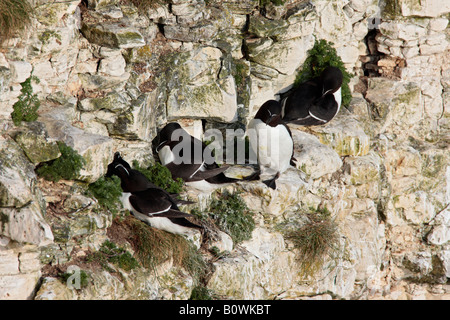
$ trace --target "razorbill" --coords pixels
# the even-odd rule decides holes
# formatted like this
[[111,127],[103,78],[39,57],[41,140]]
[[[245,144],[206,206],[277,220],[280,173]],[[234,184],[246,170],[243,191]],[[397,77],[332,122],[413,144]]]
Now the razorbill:
[[143,190],[137,191],[130,191],[130,185],[133,190],[133,183],[131,182],[133,177],[133,171],[124,164],[118,162],[110,174],[116,175],[120,178],[123,191],[120,199],[124,208],[128,210],[138,219],[148,224],[152,227],[166,231],[171,233],[189,236],[195,234],[198,229],[202,229],[202,227],[193,223],[185,218],[193,216],[180,211],[171,195],[164,190],[158,187],[149,187]]
[[264,103],[260,108],[253,119],[249,123],[247,130],[247,135],[249,136],[250,146],[252,151],[256,157],[262,172],[270,174],[276,173],[272,179],[262,181],[268,186],[273,189],[277,189],[275,181],[291,164],[295,166],[294,150],[294,144],[292,138],[291,132],[281,119],[281,105],[278,101],[270,100]]
[[[105,177],[110,177],[115,174],[121,178],[121,187],[124,192],[134,192],[143,191],[150,188],[157,188],[162,189],[157,186],[150,181],[143,173],[136,169],[132,169],[128,162],[123,159],[119,152],[116,152],[114,155],[113,161],[108,165],[107,170]],[[172,199],[178,204],[191,204],[195,202],[179,199],[178,199],[176,194],[171,194]],[[122,167],[126,170],[128,174],[119,176],[122,170],[123,171]]]
[[201,181],[205,181],[212,184],[217,184],[230,183],[245,180],[255,180],[259,179],[259,173],[257,172],[242,179],[237,179],[228,177],[223,173],[229,166],[225,165],[219,166],[215,161],[213,150],[200,140],[190,135],[176,122],[172,122],[167,124],[160,132],[156,151],[162,164],[170,170],[174,179],[179,178],[188,183]]
[[322,125],[333,119],[339,111],[341,104],[341,88],[343,80],[343,74],[339,68],[330,66],[324,69],[319,77],[314,78],[301,84],[290,94],[281,101],[282,109],[281,114],[284,122],[306,126]]

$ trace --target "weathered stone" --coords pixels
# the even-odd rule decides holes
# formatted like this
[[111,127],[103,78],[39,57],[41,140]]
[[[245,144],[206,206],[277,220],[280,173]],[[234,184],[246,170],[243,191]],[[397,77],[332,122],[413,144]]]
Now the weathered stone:
[[13,138],[20,146],[30,161],[35,165],[41,162],[49,161],[58,158],[61,154],[58,145],[53,141],[48,141],[48,137],[43,124],[38,122],[31,122],[11,134]]
[[65,16],[73,15],[81,1],[82,0],[71,0],[63,2],[49,2],[38,0],[36,3],[35,11],[36,9],[35,15],[38,21],[44,25],[53,26],[59,23],[64,15]]
[[11,82],[20,83],[24,82],[26,79],[30,77],[33,66],[28,62],[24,61],[10,61],[9,63],[11,74]]
[[1,168],[0,181],[0,207],[22,207],[36,200],[35,197],[35,188],[36,176],[34,172],[34,167],[28,160],[18,145],[10,138],[0,137],[0,144],[1,156],[0,164]]
[[122,111],[122,110],[126,109],[128,104],[129,104],[129,100],[127,96],[123,94],[117,92],[113,92],[108,94],[104,97],[94,98],[88,98],[78,101],[78,108],[83,111],[87,111],[106,110],[114,112]]
[[437,0],[425,0],[421,1],[417,0],[399,0],[397,5],[400,9],[401,15],[409,17],[409,16],[432,17],[438,17],[446,13],[450,12],[450,4],[446,2],[441,2]]
[[103,73],[107,75],[114,76],[118,77],[124,74],[125,72],[126,63],[125,60],[121,54],[113,56],[109,57],[108,57],[101,60],[98,68],[98,72]]
[[312,127],[312,129],[322,143],[331,147],[341,156],[364,156],[369,152],[370,140],[369,136],[364,131],[362,127],[357,120],[347,113],[345,109],[344,109],[331,121],[324,125]]
[[199,119],[200,118],[209,118],[224,122],[231,122],[235,120],[237,116],[237,95],[235,81],[232,75],[222,68],[220,61],[222,55],[219,49],[209,47],[202,47],[194,49],[191,53],[185,52],[168,57],[168,63],[173,62],[177,67],[169,70],[162,81],[168,81],[167,90],[167,116],[168,120],[173,120],[183,118]]
[[276,38],[280,34],[285,33],[288,26],[288,23],[284,20],[274,20],[268,19],[261,15],[251,15],[249,22],[249,28],[248,32],[260,38],[266,38],[264,37],[272,38]]
[[80,173],[79,179],[89,182],[93,182],[95,181],[106,172],[107,165],[112,161],[113,153],[113,139],[107,137],[94,134],[90,134],[78,128],[74,127],[64,120],[57,120],[50,117],[46,117],[41,120],[46,126],[49,136],[56,141],[61,141],[75,150],[87,161]]
[[383,162],[380,156],[372,152],[364,156],[356,157],[350,157],[345,159],[344,164],[343,170],[345,175],[343,179],[346,183],[354,185],[359,185],[368,183],[380,180],[380,164]]
[[318,138],[310,134],[291,128],[294,144],[294,156],[297,160],[296,167],[300,170],[305,173],[313,179],[317,179],[327,174],[331,174],[337,171],[342,165],[342,161],[337,153],[331,148],[321,143]]
[[111,89],[120,89],[124,87],[126,82],[130,76],[130,72],[126,72],[120,76],[111,76],[95,74],[82,73],[78,74],[79,79],[80,79],[82,87],[88,90],[95,91],[99,91]]
[[381,130],[392,131],[390,132],[399,133],[406,129],[410,128],[420,122],[422,115],[421,101],[422,97],[421,91],[416,83],[392,80],[383,78],[370,78],[368,84],[368,89],[365,97],[370,104],[371,114],[372,119],[382,124]]
[[295,73],[307,57],[307,51],[313,47],[314,43],[314,38],[311,34],[311,36],[295,38],[290,40],[276,42],[263,51],[259,46],[257,50],[250,50],[249,55],[251,61],[258,63],[264,66],[272,68],[283,74],[289,75]]
[[75,291],[68,288],[68,286],[57,278],[45,277],[42,281],[42,283],[39,290],[34,298],[36,300],[73,300],[77,299]]
[[178,25],[164,25],[164,34],[166,38],[171,39],[182,41],[191,42],[198,42],[210,40],[216,36],[218,32],[218,27],[211,23],[207,23],[205,24],[191,27]]
[[92,24],[83,23],[81,29],[84,36],[91,42],[102,46],[125,49],[144,46],[145,45],[145,41],[141,33],[137,30],[131,27],[127,27],[112,23]]
[[[250,248],[262,257],[259,257],[243,249],[237,250],[230,256],[227,256],[214,263],[215,271],[208,283],[208,288],[221,295],[238,299],[270,299],[275,297],[287,288],[291,286],[295,278],[295,271],[293,270],[294,256],[284,248],[284,242],[281,237],[275,237],[267,233],[262,233]],[[260,233],[262,230],[255,230],[254,233]],[[269,238],[264,238],[265,234]]]

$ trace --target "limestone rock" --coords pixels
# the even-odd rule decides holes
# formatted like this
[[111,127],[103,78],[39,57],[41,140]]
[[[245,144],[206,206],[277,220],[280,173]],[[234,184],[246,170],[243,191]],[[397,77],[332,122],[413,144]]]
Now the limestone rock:
[[382,78],[370,78],[368,85],[368,89],[365,98],[370,102],[371,117],[381,125],[380,132],[386,131],[396,133],[401,133],[404,129],[409,129],[419,123],[422,117],[422,111],[421,104],[422,96],[421,91],[417,84],[412,82],[399,81]]
[[[266,251],[267,255],[260,258],[242,249],[238,250],[231,255],[225,257],[214,263],[215,271],[208,283],[208,288],[214,291],[215,293],[236,299],[251,299],[253,300],[274,298],[286,288],[291,286],[295,278],[293,272],[293,267],[294,259],[291,253],[287,252],[283,247],[283,242],[275,242],[275,244],[268,242],[263,242],[272,248]],[[277,252],[275,260],[275,257],[274,252]]]
[[300,170],[305,173],[313,179],[317,179],[325,175],[335,173],[342,165],[342,161],[337,153],[331,148],[321,143],[318,138],[310,134],[298,130],[292,129],[292,134],[294,142],[294,156],[297,160],[296,167]]
[[341,156],[364,156],[369,152],[370,140],[369,136],[364,131],[362,127],[357,120],[350,115],[345,110],[341,110],[335,118],[323,126],[315,126],[310,129],[319,137],[320,142],[331,147]]
[[422,1],[416,0],[400,0],[398,4],[400,11],[403,16],[435,17],[438,17],[446,13],[450,12],[450,4],[446,2],[441,2],[437,0],[426,0]]
[[80,173],[79,179],[89,182],[94,182],[101,176],[105,174],[107,166],[112,160],[113,154],[113,139],[108,137],[95,134],[90,134],[80,129],[73,126],[64,120],[59,120],[49,117],[44,117],[40,119],[46,126],[49,136],[56,141],[62,141],[75,150],[87,161]]
[[34,298],[36,300],[75,300],[76,296],[74,290],[69,289],[65,283],[63,283],[58,279],[50,277],[45,277],[42,281],[42,283],[39,290]]
[[18,143],[29,159],[35,165],[39,163],[49,161],[57,158],[61,155],[57,144],[53,141],[48,141],[48,136],[42,123],[36,122],[28,123],[23,127],[12,133],[13,139]]
[[0,207],[15,207],[19,208],[25,206],[30,203],[37,200],[36,195],[36,189],[35,184],[36,180],[36,176],[34,172],[34,166],[31,164],[23,153],[20,147],[10,138],[0,137],[0,141],[1,159],[0,163],[1,167],[0,182]]
[[20,83],[24,82],[28,77],[30,77],[32,69],[32,65],[29,62],[25,61],[10,61],[9,63],[11,74],[11,82]]
[[118,48],[125,49],[144,46],[145,42],[144,38],[139,31],[132,27],[127,27],[113,23],[91,24],[83,23],[81,29],[84,36],[92,43],[111,48]]
[[168,81],[167,114],[168,121],[183,118],[199,119],[200,118],[209,118],[223,122],[231,122],[235,120],[237,115],[237,96],[235,82],[234,78],[230,74],[217,77],[220,72],[224,72],[220,60],[222,55],[219,49],[208,47],[198,47],[190,53],[185,52],[168,57],[168,62],[177,66],[169,70],[169,74],[166,74],[165,81]]
[[307,56],[307,51],[313,47],[314,43],[314,36],[310,36],[294,38],[294,39],[276,42],[264,49],[258,47],[249,51],[250,60],[264,66],[272,68],[283,74],[288,75],[295,73],[305,60]]
[[118,77],[124,74],[125,72],[126,63],[125,60],[121,54],[118,54],[113,56],[107,57],[101,60],[99,65],[98,72],[108,75]]

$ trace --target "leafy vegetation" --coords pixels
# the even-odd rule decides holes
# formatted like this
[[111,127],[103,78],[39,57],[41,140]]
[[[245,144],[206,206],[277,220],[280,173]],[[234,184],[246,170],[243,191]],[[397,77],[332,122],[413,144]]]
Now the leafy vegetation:
[[219,228],[230,235],[234,243],[236,244],[251,238],[251,234],[255,227],[255,222],[253,218],[253,212],[249,210],[249,209],[238,193],[231,193],[227,191],[220,193],[218,193],[216,198],[211,203],[209,208],[211,217]]
[[108,263],[111,263],[126,271],[130,271],[140,266],[137,260],[132,256],[130,252],[118,246],[114,243],[108,240],[106,240],[101,246],[99,250],[91,254],[86,258],[87,262],[96,262],[100,264],[103,268],[108,269]]
[[170,193],[174,193],[178,194],[178,193],[182,192],[184,183],[182,179],[178,178],[177,180],[173,180],[170,170],[161,164],[160,163],[156,163],[152,165],[147,168],[142,168],[135,159],[132,163],[133,168],[143,173],[151,182],[165,190]]
[[215,298],[213,291],[203,286],[198,286],[194,287],[191,293],[190,300],[214,300]]
[[52,181],[58,181],[62,179],[68,180],[72,180],[77,178],[86,161],[85,161],[83,157],[79,155],[77,151],[73,150],[70,146],[68,146],[63,142],[59,141],[57,142],[60,152],[61,152],[61,156],[54,160],[43,163],[36,170],[37,174],[47,180]]
[[308,56],[305,61],[295,80],[294,87],[312,78],[320,76],[321,72],[328,66],[333,66],[339,68],[343,74],[343,83],[341,88],[342,100],[342,106],[348,106],[352,97],[350,89],[348,85],[351,77],[350,73],[346,71],[345,67],[341,59],[337,54],[336,50],[333,46],[333,43],[323,39],[315,42],[313,48],[308,51]]
[[13,34],[26,28],[30,23],[33,12],[33,8],[30,4],[28,0],[0,0],[0,43],[10,38]]
[[301,272],[305,275],[311,275],[322,266],[326,258],[333,255],[338,248],[337,243],[339,239],[337,224],[331,217],[330,212],[326,209],[321,210],[306,212],[306,222],[294,228],[287,228],[284,232],[285,238],[291,241],[299,253],[298,259],[300,263]]
[[[80,288],[86,288],[89,283],[89,275],[84,270],[80,270],[79,274],[80,278],[80,284],[79,282]],[[60,274],[59,275],[60,278],[65,284],[73,274],[73,272],[65,272]]]
[[33,94],[33,90],[31,82],[32,80],[39,84],[40,81],[36,76],[31,76],[21,83],[21,95],[18,97],[18,101],[13,105],[13,111],[11,114],[12,120],[17,127],[23,121],[31,122],[37,120],[38,116],[37,111],[40,106],[40,102],[37,96],[37,94]]
[[260,0],[259,3],[260,1],[260,6],[263,7],[271,2],[275,5],[278,6],[284,5],[284,4],[286,0]]
[[96,198],[100,207],[114,214],[118,212],[121,208],[120,197],[122,193],[120,178],[116,176],[112,176],[111,178],[102,177],[93,183],[89,184],[88,189],[88,194]]

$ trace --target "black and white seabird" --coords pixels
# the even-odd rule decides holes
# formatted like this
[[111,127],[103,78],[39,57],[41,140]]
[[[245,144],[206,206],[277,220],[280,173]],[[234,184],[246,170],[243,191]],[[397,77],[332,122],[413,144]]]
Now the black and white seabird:
[[292,93],[282,100],[282,119],[287,123],[309,126],[322,125],[332,120],[338,114],[341,104],[341,88],[343,80],[343,74],[339,68],[330,66],[324,69],[320,76],[312,79],[301,84],[294,89]]
[[[113,161],[108,165],[107,170],[106,177],[110,177],[115,174],[121,178],[121,187],[124,192],[134,192],[143,191],[150,188],[163,190],[151,182],[143,173],[136,169],[132,169],[128,162],[123,159],[119,152],[115,152]],[[171,194],[173,200],[178,204],[191,204],[194,202],[180,199],[177,199],[176,194]],[[128,174],[119,176],[123,170],[122,167],[126,170]]]
[[120,199],[124,208],[130,211],[138,219],[146,223],[155,228],[167,231],[171,233],[179,234],[188,236],[194,234],[196,229],[203,229],[185,218],[193,216],[180,211],[175,200],[169,193],[151,183],[143,174],[136,170],[130,168],[129,164],[119,156],[121,154],[116,154],[113,162],[108,167],[107,176],[117,175],[121,181],[121,187],[123,192]]
[[277,189],[275,181],[281,173],[287,170],[290,165],[295,166],[294,149],[294,145],[291,132],[281,119],[281,105],[278,101],[270,100],[264,103],[260,108],[253,119],[249,123],[247,131],[247,135],[249,136],[250,144],[252,150],[256,156],[262,171],[268,173],[275,174],[272,179],[263,181],[267,186],[273,189]]
[[[204,143],[200,140],[190,135],[176,122],[169,123],[160,131],[158,144],[156,148],[161,163],[170,170],[174,179],[179,178],[188,183],[192,182],[205,181],[212,184],[217,184],[230,183],[245,180],[255,180],[259,179],[259,173],[257,172],[249,176],[242,179],[237,179],[228,177],[223,173],[230,166],[224,165],[220,166],[216,163],[211,149]],[[190,154],[183,153],[188,151]]]

